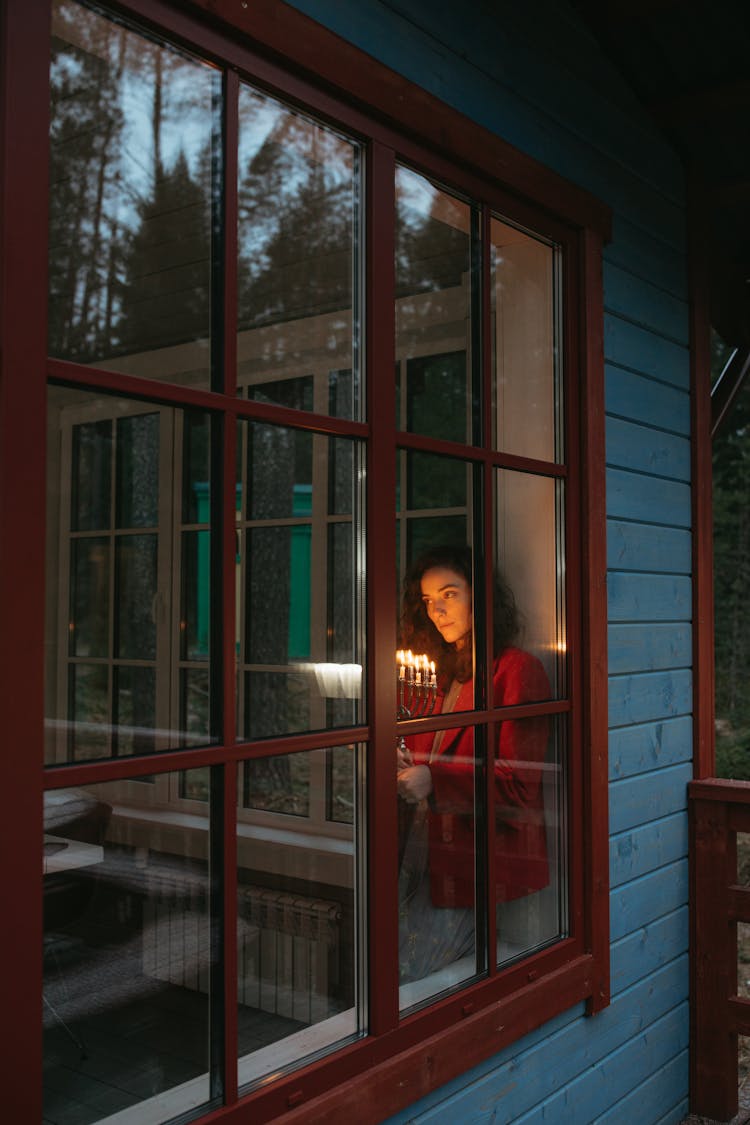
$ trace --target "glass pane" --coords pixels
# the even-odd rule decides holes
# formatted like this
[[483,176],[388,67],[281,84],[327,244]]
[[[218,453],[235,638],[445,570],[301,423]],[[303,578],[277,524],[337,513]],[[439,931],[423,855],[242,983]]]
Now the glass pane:
[[[399,842],[398,900],[399,916],[399,1003],[402,1011],[418,1006],[472,979],[484,966],[481,935],[477,941],[477,917],[476,814],[479,779],[474,749],[475,734],[472,727],[459,727],[449,730],[408,736],[398,755],[399,770],[397,774]],[[464,709],[471,706],[472,685],[470,680],[459,686],[465,697],[459,704]]]
[[99,758],[108,756],[110,752],[109,695],[109,677],[107,665],[96,665],[74,664],[69,667],[68,732],[68,760],[73,761]]
[[361,461],[363,453],[360,443],[264,424],[242,423],[239,493],[247,497],[244,516],[238,512],[240,552],[238,580],[238,649],[240,656],[240,736],[255,738],[361,722],[363,599]]
[[560,421],[562,412],[559,366],[561,351],[556,270],[558,255],[554,248],[493,217],[491,228],[492,287],[491,294],[493,321],[492,347],[495,448],[510,453],[546,460],[562,459]]
[[121,755],[150,753],[156,749],[156,674],[154,668],[132,667],[118,667],[116,671],[116,721],[117,753]]
[[184,416],[183,445],[183,500],[182,519],[187,524],[208,524],[210,520],[209,504],[210,460],[211,437],[209,416],[196,411],[186,411]]
[[157,585],[157,561],[158,539],[157,534],[119,536],[116,540],[116,596],[117,614],[116,655],[120,658],[151,660],[156,658],[156,627],[155,604]]
[[71,617],[68,625],[71,655],[87,657],[106,657],[109,651],[110,637],[110,544],[108,540],[100,537],[90,538],[71,539]]
[[[215,736],[210,712],[209,657],[211,649],[212,545],[211,533],[210,426],[207,414],[119,398],[101,391],[78,390],[51,384],[48,389],[46,646],[46,764],[198,745]],[[95,532],[78,529],[78,525],[99,524]],[[117,503],[99,503],[103,495],[117,497]]]
[[472,379],[472,337],[477,328],[472,312],[473,241],[472,228],[476,226],[476,212],[466,203],[450,195],[410,169],[399,167],[396,172],[396,352],[399,365],[397,418],[400,428],[416,433],[464,442],[474,440],[479,411]]
[[79,424],[74,429],[71,480],[72,496],[71,529],[78,531],[85,531],[106,529],[110,526],[111,481],[112,421]]
[[[482,911],[477,912],[477,820],[474,809],[483,807],[482,773],[474,747],[474,728],[461,725],[459,717],[438,730],[400,736],[396,748],[399,843],[398,897],[400,1008],[404,1012],[466,982],[485,968],[486,960],[481,924]],[[483,593],[474,590],[474,557],[467,539],[471,525],[471,470],[464,462],[431,457],[452,467],[470,504],[451,516],[436,510],[427,517],[406,511],[407,529],[398,536],[401,543],[419,541],[419,549],[405,560],[398,653],[394,669],[399,720],[471,710],[476,706],[474,656],[481,651],[481,625],[475,624],[475,606],[484,605]],[[414,456],[402,459],[402,469],[410,471]],[[412,521],[420,533],[413,535]]]
[[153,526],[158,523],[159,480],[159,434],[160,418],[158,413],[139,415],[117,420],[117,527],[128,528]]
[[50,155],[50,251],[49,352],[56,357],[113,368],[143,377],[205,385],[209,383],[210,254],[214,156],[217,147],[220,80],[219,71],[72,0],[54,0],[52,24]]
[[[495,794],[496,802],[495,847],[497,950],[498,964],[504,964],[567,935],[567,775],[562,720],[542,717],[506,721],[501,724],[495,768]],[[509,685],[514,675],[526,686],[519,692],[505,690],[499,702],[510,704],[516,694],[529,695],[543,690],[543,684],[534,686],[537,671],[524,665],[533,658],[516,650],[512,658],[516,666],[514,673],[509,664],[504,677]]]
[[45,794],[43,880],[44,912],[44,1119],[85,1125],[131,1109],[133,1122],[159,1122],[184,1114],[209,1099],[210,1019],[212,972],[218,953],[218,929],[210,917],[211,889],[207,822],[193,817],[177,825],[164,804],[153,804],[158,794],[168,791],[166,774],[147,786],[134,782],[114,782],[83,788],[56,790]]
[[[253,810],[242,811],[238,831],[238,978],[239,1084],[247,1087],[267,1075],[299,1066],[313,1057],[363,1033],[366,965],[362,955],[364,894],[355,874],[364,867],[357,853],[363,832],[356,800],[355,765],[345,801],[352,812],[350,825],[328,825],[311,835],[307,820],[288,820],[289,829],[282,835]],[[317,751],[280,756],[245,764],[245,790],[253,788],[263,764],[266,794],[284,802],[305,778],[310,809],[322,807],[325,798],[322,765],[326,752]],[[351,754],[360,762],[365,748],[360,747]]]
[[713,530],[716,770],[717,776],[750,781],[750,604],[750,379],[746,379],[713,442]]
[[243,84],[239,100],[239,293],[238,380],[250,398],[356,419],[364,408],[360,369],[359,220],[361,164],[359,147],[339,134]]
[[[474,708],[473,675],[474,638],[473,633],[473,566],[471,549],[467,545],[472,524],[473,468],[467,463],[457,459],[419,453],[400,453],[398,464],[398,499],[407,498],[408,506],[398,511],[400,563],[402,598],[399,647],[434,663],[438,689],[437,710],[443,709],[444,698],[457,674],[472,686],[453,705],[459,709]],[[422,700],[414,689],[419,668],[414,663],[411,672],[407,669],[399,684],[399,705],[404,711],[402,718],[432,711],[434,699]]]
[[205,660],[209,654],[210,617],[210,602],[211,534],[208,530],[182,532],[182,610],[180,626],[181,656],[183,660]]
[[292,754],[249,761],[245,764],[243,806],[269,812],[285,813],[298,816],[308,816],[310,809],[310,754]]
[[564,584],[565,564],[563,535],[564,519],[564,494],[562,482],[550,478],[509,471],[497,471],[495,478],[495,523],[497,587],[495,601],[495,625],[498,636],[534,655],[543,666],[549,685],[549,696],[558,697],[566,693],[565,659],[567,651]]
[[181,669],[180,674],[181,691],[180,696],[179,737],[181,746],[199,746],[212,740],[213,736],[210,720],[211,712],[209,689],[209,667],[196,666],[190,669]]

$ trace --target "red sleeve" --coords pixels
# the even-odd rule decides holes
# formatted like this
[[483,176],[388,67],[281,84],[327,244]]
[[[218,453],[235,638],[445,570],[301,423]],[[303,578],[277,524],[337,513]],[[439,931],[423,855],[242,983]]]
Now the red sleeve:
[[[495,797],[498,805],[507,809],[509,820],[513,817],[512,808],[526,808],[537,802],[542,773],[540,767],[545,758],[549,734],[549,720],[544,716],[519,720],[507,720],[500,725],[499,742],[494,764]],[[472,813],[474,808],[473,728],[464,728],[454,740],[446,739],[439,756],[431,765],[433,788],[431,804],[437,811]],[[541,664],[533,655],[511,647],[496,662],[493,680],[495,706],[507,706],[550,698],[549,682]]]

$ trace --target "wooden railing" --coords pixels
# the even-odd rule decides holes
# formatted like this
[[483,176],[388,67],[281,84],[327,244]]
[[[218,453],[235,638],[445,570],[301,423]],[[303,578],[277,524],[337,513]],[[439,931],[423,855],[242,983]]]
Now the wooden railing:
[[750,1000],[737,996],[737,922],[750,922],[750,886],[738,886],[737,863],[737,833],[750,833],[750,783],[712,778],[689,784],[691,885],[691,1112],[727,1123],[738,1113],[738,1035],[750,1035]]

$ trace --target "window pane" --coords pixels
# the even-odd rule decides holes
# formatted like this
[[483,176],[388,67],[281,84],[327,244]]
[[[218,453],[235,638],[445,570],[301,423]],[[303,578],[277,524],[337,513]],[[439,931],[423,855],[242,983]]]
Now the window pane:
[[75,428],[73,444],[73,458],[71,486],[73,495],[71,523],[73,530],[86,531],[109,528],[110,522],[111,484],[111,452],[113,425],[109,419],[98,423],[81,424]]
[[[467,982],[486,968],[483,897],[477,902],[478,873],[476,840],[480,825],[474,810],[484,808],[482,793],[484,779],[475,750],[474,728],[461,725],[460,716],[442,730],[405,735],[396,746],[399,841],[398,899],[400,1007],[405,1012]],[[482,694],[475,691],[475,653],[481,657],[484,593],[474,588],[475,568],[471,537],[473,522],[473,467],[456,459],[418,454],[400,454],[400,497],[408,497],[419,488],[426,508],[407,508],[399,513],[402,589],[399,650],[394,669],[399,720],[473,710]],[[448,495],[461,502],[452,508],[444,507]]]
[[240,545],[238,604],[240,671],[240,737],[256,738],[362,722],[361,683],[364,577],[362,557],[362,446],[356,442],[265,424],[242,423],[239,493],[248,498],[237,515]]
[[154,806],[154,794],[169,783],[165,775],[149,786],[134,782],[117,782],[45,793],[43,880],[44,912],[44,1120],[86,1124],[132,1108],[134,1121],[162,1121],[184,1113],[209,1099],[210,1015],[212,968],[218,956],[218,929],[211,918],[208,825],[192,817],[190,826],[176,824]]
[[50,280],[49,351],[56,357],[104,366],[149,378],[209,385],[210,254],[213,162],[218,122],[220,72],[71,0],[54,0],[52,28],[50,155]]
[[[473,685],[473,659],[475,647],[472,626],[473,602],[473,560],[469,543],[474,490],[472,465],[460,460],[429,454],[401,452],[398,456],[398,502],[405,498],[408,504],[397,511],[400,574],[403,594],[399,647],[435,662],[440,700],[449,687],[457,666]],[[465,622],[467,642],[459,657],[455,647],[456,636],[445,641],[437,625],[443,624],[442,617],[430,618],[425,597],[436,594],[435,590],[423,589],[423,573],[427,571],[450,571],[449,575],[437,583],[436,590],[453,580],[457,568],[460,572],[458,579],[466,588]],[[460,709],[474,708],[473,686],[471,692],[461,697]],[[419,701],[406,698],[404,705],[412,713]],[[447,591],[448,599],[455,597],[455,590]]]
[[[210,454],[212,435],[208,416],[198,411],[183,411],[96,392],[50,385],[48,393],[46,653],[46,764],[163,750],[204,743],[216,737],[210,705],[209,662],[211,635],[212,552]],[[110,492],[116,503],[98,502]]]
[[359,418],[364,407],[360,372],[359,213],[361,166],[359,146],[331,130],[244,84],[239,98],[239,298],[238,381],[249,397],[342,417]]
[[[354,765],[345,799],[351,813],[349,826],[337,825],[312,834],[306,821],[288,821],[284,835],[267,826],[262,813],[245,811],[238,826],[238,981],[239,1083],[246,1087],[268,1075],[303,1064],[310,1057],[360,1035],[364,1030],[364,987],[366,967],[362,954],[364,894],[355,874],[364,866],[357,854],[362,833],[361,817],[356,800],[356,777],[363,748],[350,750]],[[303,778],[310,809],[324,807],[323,772],[315,765],[325,762],[325,750],[274,757],[244,764],[244,789],[255,807],[273,794],[273,804],[292,801]]]
[[501,580],[496,593],[495,613],[497,630],[504,630],[505,607],[515,602],[515,644],[534,655],[542,664],[550,686],[549,693],[553,698],[566,694],[565,660],[567,649],[565,625],[565,563],[563,533],[564,521],[564,491],[562,482],[549,478],[509,471],[497,471],[495,478],[495,511],[496,569]]
[[558,255],[554,248],[495,218],[491,225],[492,288],[491,295],[493,318],[492,346],[495,448],[506,452],[547,460],[562,459],[560,422],[562,418],[561,388],[559,367],[561,350],[556,274]]
[[[502,965],[567,935],[567,777],[563,720],[540,717],[517,720],[507,720],[501,724],[495,771],[496,818],[495,827],[495,846],[497,949],[498,964]],[[529,683],[527,693],[533,694],[533,685]]]
[[109,649],[110,623],[110,541],[99,536],[71,540],[71,568],[72,572],[70,618],[68,625],[71,655],[87,657],[106,657]]
[[143,527],[156,525],[158,521],[160,420],[157,412],[119,419],[117,425],[117,526],[121,528]]
[[123,535],[116,539],[116,584],[117,632],[115,651],[117,658],[152,660],[156,657],[156,630],[155,603],[157,587],[157,566],[158,536],[154,535]]
[[479,353],[471,339],[478,326],[472,314],[473,241],[472,228],[476,226],[476,212],[466,203],[446,193],[415,172],[399,166],[396,173],[396,349],[399,368],[397,416],[400,428],[421,434],[463,442],[472,442],[479,417],[472,376],[471,355]]
[[109,756],[110,750],[109,702],[110,690],[108,669],[106,665],[73,664],[69,667],[68,728],[68,752],[66,756],[69,761],[92,759]]
[[119,755],[150,753],[156,748],[155,728],[156,724],[156,674],[154,668],[132,667],[119,667],[116,671],[116,707],[117,747]]

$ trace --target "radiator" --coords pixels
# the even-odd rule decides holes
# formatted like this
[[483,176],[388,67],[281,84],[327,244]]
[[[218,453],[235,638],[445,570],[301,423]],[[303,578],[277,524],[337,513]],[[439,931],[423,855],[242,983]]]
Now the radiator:
[[[238,906],[238,958],[239,1004],[309,1024],[318,1022],[338,1010],[337,993],[340,984],[341,930],[341,904],[252,886],[242,886]],[[209,984],[210,930],[205,898],[189,891],[180,893],[172,882],[169,894],[147,898],[144,903],[143,950],[143,972],[159,980],[207,993]]]
[[249,886],[241,889],[238,947],[239,1000],[244,1005],[309,1023],[317,1023],[339,1009],[332,1003],[339,984],[341,907],[338,903]]

